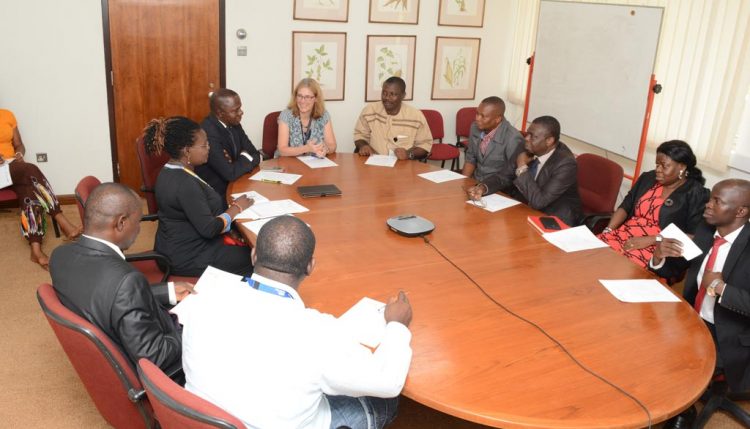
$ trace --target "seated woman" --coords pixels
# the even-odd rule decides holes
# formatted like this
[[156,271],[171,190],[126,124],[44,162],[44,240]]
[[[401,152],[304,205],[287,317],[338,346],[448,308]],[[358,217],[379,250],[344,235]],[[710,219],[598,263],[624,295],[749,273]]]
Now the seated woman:
[[319,85],[314,79],[306,78],[300,81],[295,88],[286,110],[280,113],[278,121],[278,136],[277,153],[283,156],[295,156],[307,154],[323,157],[328,153],[334,153],[336,149],[336,141],[329,113],[325,110],[323,94]]
[[598,237],[605,242],[616,251],[622,253],[635,263],[645,268],[653,254],[657,237],[662,229],[673,223],[686,233],[692,235],[702,220],[703,211],[710,192],[704,187],[705,181],[700,170],[696,166],[696,157],[687,143],[679,140],[672,140],[661,144],[657,149],[656,169],[642,174],[612,217],[608,225]]
[[0,165],[10,162],[9,171],[13,184],[9,187],[18,195],[18,203],[21,210],[21,232],[28,241],[31,249],[30,259],[45,269],[48,269],[49,259],[42,249],[42,241],[48,227],[45,212],[57,221],[67,239],[76,239],[82,232],[82,228],[74,226],[64,215],[61,210],[60,205],[46,178],[35,164],[25,163],[24,158],[26,150],[21,138],[16,119],[12,112],[8,110],[0,109]]
[[155,250],[167,256],[170,260],[173,274],[187,276],[200,276],[208,265],[227,271],[246,276],[251,275],[253,270],[249,248],[245,246],[226,245],[222,235],[229,232],[233,218],[253,203],[244,195],[231,203],[228,209],[224,211],[223,197],[194,173],[194,166],[207,163],[209,151],[207,136],[198,123],[184,117],[152,119],[144,131],[144,141],[147,152],[156,155],[165,150],[171,157],[159,174],[155,187],[159,221],[155,242]]

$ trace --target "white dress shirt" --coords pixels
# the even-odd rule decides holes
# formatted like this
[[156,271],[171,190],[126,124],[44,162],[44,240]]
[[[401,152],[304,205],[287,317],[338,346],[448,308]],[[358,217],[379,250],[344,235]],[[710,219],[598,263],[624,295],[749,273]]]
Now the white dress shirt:
[[253,428],[306,428],[329,429],[331,414],[326,395],[396,397],[403,387],[412,355],[410,345],[411,333],[402,323],[387,323],[385,336],[375,352],[359,344],[339,320],[330,315],[306,308],[298,293],[291,287],[254,274],[251,279],[279,290],[283,296],[255,289],[245,284],[222,285],[221,288],[232,288],[230,295],[213,287],[204,289],[180,304],[179,318],[183,326],[183,366],[187,380],[186,388],[231,413]]
[[[723,237],[727,241],[718,248],[718,253],[713,268],[713,272],[721,272],[723,268],[729,252],[733,243],[737,238],[742,230],[745,226],[743,226]],[[713,297],[706,294],[702,303],[700,311],[700,315],[703,319],[712,324],[714,323],[714,309],[717,297]],[[711,251],[710,249],[708,253],[704,258],[700,269],[697,275],[697,284],[702,288],[701,282]],[[715,231],[714,238],[721,234]],[[724,290],[731,286],[727,284]]]

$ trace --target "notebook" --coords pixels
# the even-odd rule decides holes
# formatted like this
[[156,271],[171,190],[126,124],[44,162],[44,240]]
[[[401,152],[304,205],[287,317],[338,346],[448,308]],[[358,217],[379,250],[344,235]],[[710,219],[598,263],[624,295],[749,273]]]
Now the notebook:
[[301,196],[305,198],[314,197],[339,196],[343,193],[335,185],[329,184],[324,185],[304,186],[299,186],[297,189]]

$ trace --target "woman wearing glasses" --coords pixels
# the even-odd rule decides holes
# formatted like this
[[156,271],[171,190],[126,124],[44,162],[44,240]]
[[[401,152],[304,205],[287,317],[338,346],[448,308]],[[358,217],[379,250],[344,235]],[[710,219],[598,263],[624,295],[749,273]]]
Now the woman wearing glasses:
[[277,153],[282,156],[296,156],[306,154],[311,154],[322,158],[328,153],[333,153],[336,149],[336,142],[329,113],[325,110],[323,94],[319,85],[314,79],[306,78],[300,81],[295,88],[286,109],[280,113],[278,121],[278,140]]
[[206,132],[195,122],[187,118],[178,116],[151,120],[144,131],[145,148],[150,155],[157,155],[165,150],[171,157],[159,174],[155,187],[159,221],[155,242],[155,250],[169,258],[173,275],[200,276],[208,265],[240,275],[251,275],[253,270],[249,247],[225,244],[224,235],[229,232],[233,219],[253,203],[246,195],[234,200],[225,211],[223,197],[194,172],[194,167],[208,162],[209,148]]

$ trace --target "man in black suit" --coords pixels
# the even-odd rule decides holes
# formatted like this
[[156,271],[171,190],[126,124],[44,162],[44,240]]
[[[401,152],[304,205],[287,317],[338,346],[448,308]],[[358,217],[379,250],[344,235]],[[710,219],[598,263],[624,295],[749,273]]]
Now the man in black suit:
[[210,103],[211,114],[201,122],[201,127],[207,134],[209,145],[209,154],[208,163],[195,167],[195,172],[212,187],[221,197],[225,199],[228,183],[253,170],[261,162],[261,154],[253,145],[240,123],[243,115],[241,99],[237,93],[229,89],[222,88],[211,94]]
[[581,203],[577,187],[577,164],[574,155],[566,145],[559,141],[560,133],[560,123],[552,116],[542,116],[533,121],[525,138],[525,145],[519,147],[514,156],[507,160],[500,171],[483,180],[468,191],[470,198],[477,200],[482,196],[500,191],[527,204],[534,209],[559,217],[562,221],[571,226],[578,225],[582,217]]
[[[750,181],[738,179],[728,179],[720,182],[714,186],[704,211],[704,222],[696,231],[694,241],[704,253],[689,262],[682,258],[682,244],[677,240],[665,238],[656,247],[650,266],[659,275],[667,278],[675,276],[687,268],[684,292],[684,297],[698,312],[711,332],[717,347],[717,370],[724,373],[729,389],[734,392],[750,391],[750,304],[750,227],[748,223],[750,216]],[[689,427],[695,417],[695,408],[691,408],[669,421],[664,428],[676,428]]]
[[180,328],[161,304],[174,304],[192,292],[193,285],[185,283],[150,285],[144,275],[126,261],[122,251],[131,246],[139,233],[142,210],[140,200],[135,192],[123,185],[114,183],[105,183],[94,189],[86,203],[84,219],[84,232],[79,241],[55,248],[50,259],[50,269],[53,285],[63,305],[99,328],[123,350],[134,366],[140,357],[149,359],[170,375],[181,367],[181,337]]

